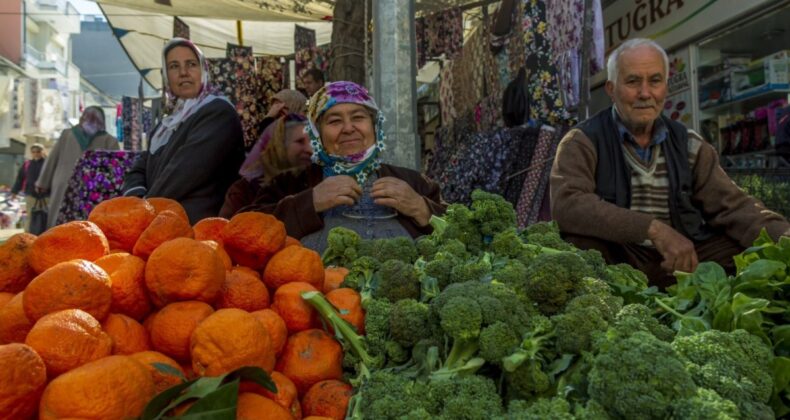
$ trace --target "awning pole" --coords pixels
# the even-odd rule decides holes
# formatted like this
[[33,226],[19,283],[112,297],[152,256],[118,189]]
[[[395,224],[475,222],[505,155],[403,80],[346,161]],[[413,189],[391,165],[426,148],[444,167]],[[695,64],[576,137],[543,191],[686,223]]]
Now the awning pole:
[[242,25],[242,21],[237,19],[236,23],[237,35],[238,46],[243,46],[243,40]]

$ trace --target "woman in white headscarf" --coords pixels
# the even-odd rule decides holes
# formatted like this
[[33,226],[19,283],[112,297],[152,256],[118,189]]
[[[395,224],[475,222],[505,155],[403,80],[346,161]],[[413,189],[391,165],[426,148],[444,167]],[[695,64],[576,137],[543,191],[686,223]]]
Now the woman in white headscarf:
[[79,124],[62,132],[45,162],[38,178],[35,183],[36,192],[41,195],[49,193],[48,216],[48,227],[53,227],[56,223],[59,210],[64,199],[68,183],[72,176],[78,161],[84,152],[88,150],[119,150],[118,140],[106,132],[105,117],[104,112],[99,106],[89,106],[83,111]]
[[156,128],[150,142],[149,150],[141,155],[125,179],[123,190],[125,196],[154,197],[164,197],[176,200],[184,207],[193,224],[201,219],[218,215],[226,190],[238,176],[238,170],[244,158],[242,126],[235,108],[227,99],[216,92],[209,83],[207,62],[199,48],[186,39],[175,38],[165,45],[163,52],[163,86],[173,110]]

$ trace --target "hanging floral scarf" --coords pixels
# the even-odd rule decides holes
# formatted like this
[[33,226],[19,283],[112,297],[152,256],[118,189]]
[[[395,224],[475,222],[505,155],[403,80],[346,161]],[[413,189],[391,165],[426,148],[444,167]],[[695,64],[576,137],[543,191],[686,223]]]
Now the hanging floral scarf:
[[[383,126],[384,120],[383,114],[365,88],[355,83],[346,81],[339,81],[327,84],[314,94],[309,103],[307,112],[308,122],[307,132],[314,152],[312,158],[313,162],[323,167],[323,176],[346,175],[355,177],[360,184],[364,184],[370,174],[379,168],[381,163],[380,154],[385,148],[385,138]],[[328,153],[323,146],[318,127],[318,122],[323,114],[329,109],[338,104],[349,103],[362,105],[377,113],[374,119],[375,137],[375,143],[367,150],[347,156],[341,156]]]

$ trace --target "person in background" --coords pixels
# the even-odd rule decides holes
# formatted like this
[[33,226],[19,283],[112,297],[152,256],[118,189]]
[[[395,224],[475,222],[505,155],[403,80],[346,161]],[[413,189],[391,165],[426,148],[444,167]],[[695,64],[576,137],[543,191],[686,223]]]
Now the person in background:
[[218,215],[228,188],[238,177],[238,170],[244,158],[244,148],[241,122],[234,106],[210,85],[206,60],[200,49],[187,39],[173,38],[163,49],[163,86],[173,110],[154,130],[148,150],[141,154],[124,180],[124,196],[163,197],[178,201],[185,209],[192,224],[204,218]]
[[29,232],[31,212],[37,198],[42,198],[35,192],[35,183],[39,177],[46,158],[46,153],[42,144],[35,143],[30,147],[31,159],[25,161],[18,173],[14,184],[11,190],[12,197],[16,197],[21,191],[25,196],[25,202],[27,217],[25,220],[24,231]]
[[305,91],[308,97],[312,97],[317,91],[325,85],[325,81],[323,73],[320,69],[312,68],[305,72],[302,78],[302,83]]
[[736,186],[720,166],[716,150],[693,131],[661,114],[667,94],[668,57],[659,45],[647,39],[634,39],[625,42],[610,55],[607,65],[608,75],[606,90],[614,104],[568,132],[558,147],[550,179],[552,214],[566,240],[583,249],[598,249],[609,263],[628,263],[646,274],[653,285],[664,288],[675,283],[673,271],[693,272],[701,261],[715,261],[731,273],[735,270],[733,256],[752,244],[763,227],[774,240],[790,234],[790,223]]
[[264,133],[271,124],[278,119],[289,114],[297,114],[304,115],[307,105],[307,98],[300,91],[289,89],[283,89],[278,92],[272,97],[268,111],[266,115],[259,125],[258,130],[259,133]]
[[106,128],[104,111],[99,106],[88,106],[84,111],[77,126],[64,130],[45,161],[40,174],[35,184],[37,194],[50,194],[48,213],[48,229],[55,225],[60,207],[63,201],[69,181],[79,159],[86,150],[116,150],[120,149],[118,140],[106,132]]
[[289,114],[278,119],[268,127],[248,156],[243,164],[239,173],[242,177],[233,184],[227,192],[223,206],[220,212],[220,217],[231,218],[240,208],[251,204],[261,187],[266,186],[276,177],[285,173],[298,174],[310,165],[313,151],[308,137],[305,131],[306,119],[302,114]]
[[[289,235],[301,240],[304,246],[322,253],[325,248],[328,233],[333,227],[342,226],[354,230],[364,238],[415,237],[432,232],[429,222],[432,215],[445,213],[446,205],[441,199],[439,186],[414,170],[381,163],[385,147],[383,116],[376,104],[365,88],[352,82],[331,82],[317,91],[310,101],[308,109],[308,130],[313,150],[312,163],[307,169],[296,174],[284,173],[277,176],[258,192],[254,202],[239,211],[261,211],[272,214],[283,222]],[[362,199],[370,203],[367,208],[376,211],[375,217],[353,212],[353,207]]]

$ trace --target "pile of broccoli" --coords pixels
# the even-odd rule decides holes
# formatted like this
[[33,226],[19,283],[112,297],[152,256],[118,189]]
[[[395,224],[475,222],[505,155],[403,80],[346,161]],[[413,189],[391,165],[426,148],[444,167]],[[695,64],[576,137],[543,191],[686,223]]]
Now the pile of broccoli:
[[655,316],[657,312],[645,275],[625,264],[608,265],[597,251],[582,251],[563,241],[555,223],[540,223],[519,231],[513,206],[498,195],[475,190],[471,207],[451,204],[443,217],[432,217],[433,233],[411,242],[408,238],[368,240],[345,228],[332,229],[323,259],[326,265],[342,265],[350,270],[342,286],[359,291],[366,314],[364,336],[342,320],[334,307],[318,292],[305,292],[302,297],[316,308],[347,350],[344,364],[355,391],[349,407],[348,419],[665,419],[765,419],[775,417],[769,402],[773,393],[772,350],[756,337],[742,330],[731,332],[711,331],[681,336]]

